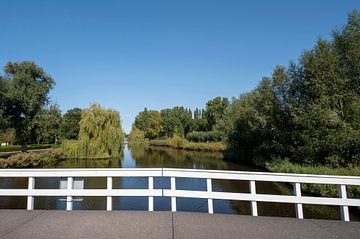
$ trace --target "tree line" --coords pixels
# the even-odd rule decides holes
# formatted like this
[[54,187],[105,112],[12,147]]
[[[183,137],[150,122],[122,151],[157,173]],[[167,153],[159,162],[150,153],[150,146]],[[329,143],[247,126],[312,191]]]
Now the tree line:
[[[276,66],[271,77],[264,77],[255,89],[230,100],[225,97],[217,97],[208,101],[205,108],[192,110],[179,106],[158,111],[145,109],[136,116],[130,136],[152,139],[175,136],[198,142],[225,140],[227,144],[226,157],[243,161],[264,163],[274,158],[307,165],[327,165],[333,167],[358,165],[360,161],[360,14],[354,11],[348,14],[347,24],[333,31],[329,40],[319,39],[313,48],[304,52],[297,62],[292,62],[287,66]],[[83,110],[75,108],[62,115],[58,105],[50,104],[48,93],[54,86],[55,82],[51,76],[33,62],[8,62],[4,68],[4,74],[0,76],[0,136],[4,141],[20,143],[25,151],[28,143],[54,143],[69,139],[75,140],[69,150],[77,155],[89,155],[100,143],[105,144],[109,145],[101,148],[101,156],[110,156],[118,153],[122,146],[122,134],[119,114],[110,110],[105,110],[95,105],[83,114]],[[82,115],[88,119],[84,121],[82,133],[81,128]],[[92,145],[90,149],[83,145]]]
[[[123,143],[124,135],[121,126],[120,115],[117,111],[103,108],[98,104],[94,104],[88,109],[73,108],[69,110],[63,115],[57,104],[51,104],[48,95],[55,83],[51,76],[33,62],[25,61],[17,63],[9,62],[4,68],[4,75],[0,77],[0,141],[22,144],[22,151],[26,151],[28,143],[45,144],[61,144],[61,152],[70,157],[82,158],[97,157],[115,157],[119,156],[123,148]],[[7,164],[12,166],[12,162],[17,163],[22,158],[31,164],[33,161],[37,165],[41,160],[40,156],[26,154],[22,154],[18,157],[12,158]],[[51,156],[51,158],[60,158],[56,157]]]
[[253,162],[262,163],[275,159],[287,160],[291,162],[310,165],[327,165],[332,167],[358,165],[360,161],[360,15],[356,10],[349,13],[346,25],[332,32],[330,41],[320,38],[312,49],[304,51],[297,62],[291,61],[287,67],[281,66],[276,66],[271,77],[264,77],[255,89],[229,101],[227,98],[217,97],[207,102],[205,109],[196,109],[193,114],[190,109],[179,107],[157,111],[145,109],[137,115],[133,126],[138,135],[151,139],[178,135],[198,142],[201,137],[207,138],[207,132],[216,131],[224,135],[228,148],[225,153],[226,157],[245,162]]
[[9,123],[5,121],[2,125],[0,136],[0,142],[9,143],[10,145],[21,144],[25,139],[27,144],[58,144],[67,139],[77,139],[79,133],[82,108],[76,108],[69,109],[64,115],[57,104],[45,104],[27,126],[26,128],[20,129],[27,137],[21,135],[17,135],[15,128],[19,127],[19,125]]
[[297,62],[290,62],[289,67],[277,66],[274,70],[272,76],[264,78],[253,91],[243,94],[238,98],[234,98],[226,110],[225,116],[218,126],[226,132],[229,148],[226,155],[243,160],[256,160],[264,162],[273,158],[277,158],[303,164],[318,165],[327,165],[332,167],[358,165],[360,161],[360,14],[354,10],[348,16],[348,23],[339,29],[332,32],[330,40],[319,39],[313,48],[304,52]]
[[153,110],[149,110],[146,108],[136,116],[133,126],[132,133],[139,134],[138,130],[142,131],[145,138],[152,139],[177,136],[185,138],[185,137],[192,141],[217,141],[221,140],[222,133],[217,131],[217,125],[224,117],[226,108],[229,106],[229,101],[227,98],[217,97],[206,103],[206,109],[195,109],[194,112],[187,108],[181,106],[177,106],[172,108],[161,109],[160,111]]

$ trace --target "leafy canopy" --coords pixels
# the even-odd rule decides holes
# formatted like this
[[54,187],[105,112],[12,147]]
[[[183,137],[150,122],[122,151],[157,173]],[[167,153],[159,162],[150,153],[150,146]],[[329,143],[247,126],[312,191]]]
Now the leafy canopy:
[[13,62],[8,62],[4,68],[5,76],[0,81],[1,94],[0,97],[1,115],[0,120],[7,122],[9,127],[14,128],[16,133],[17,141],[23,145],[22,149],[26,151],[26,146],[31,134],[34,124],[34,120],[36,116],[41,110],[48,100],[48,93],[55,83],[51,76],[47,74],[44,70],[33,62],[27,61],[17,63]]
[[123,148],[124,136],[121,126],[120,116],[119,112],[109,109],[104,109],[95,103],[88,109],[83,109],[81,114],[80,129],[78,140],[66,140],[63,144],[64,153],[69,157],[78,158],[86,158],[99,157],[101,158],[116,157],[120,156]]

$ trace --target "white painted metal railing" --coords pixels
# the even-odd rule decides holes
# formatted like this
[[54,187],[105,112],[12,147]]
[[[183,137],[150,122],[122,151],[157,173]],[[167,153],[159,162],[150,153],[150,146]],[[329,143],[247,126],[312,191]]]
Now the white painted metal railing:
[[[295,205],[296,214],[298,219],[303,219],[303,204],[327,205],[340,206],[341,218],[345,221],[349,221],[349,206],[360,207],[360,199],[351,199],[347,197],[346,186],[360,186],[360,177],[346,176],[334,176],[299,174],[269,173],[265,172],[229,171],[184,169],[156,168],[140,169],[121,168],[119,169],[4,169],[0,170],[0,177],[24,177],[28,178],[28,189],[0,189],[0,196],[27,196],[27,210],[33,210],[34,206],[34,197],[41,196],[51,196],[66,197],[66,210],[72,210],[73,206],[73,197],[84,196],[102,196],[107,198],[107,210],[112,210],[112,197],[117,196],[144,196],[149,198],[148,203],[149,212],[154,210],[154,197],[166,196],[171,198],[171,211],[177,211],[176,198],[180,197],[193,198],[200,198],[208,200],[208,212],[213,213],[213,199],[230,200],[238,200],[251,202],[251,210],[253,216],[257,216],[257,202],[265,202],[290,203]],[[339,189],[339,198],[307,196],[302,196],[301,191],[301,183],[312,184],[322,184],[337,185]],[[292,183],[295,195],[280,195],[260,194],[256,193],[256,181],[279,182]],[[250,193],[216,192],[212,190],[212,179],[223,180],[243,180],[249,182]],[[113,189],[113,177],[148,177],[148,189]],[[107,177],[107,189],[79,189],[73,188],[73,179],[81,177]],[[35,189],[35,179],[43,177],[67,177],[67,189]],[[195,178],[206,179],[207,191],[185,190],[180,190],[176,189],[176,178]],[[170,189],[154,189],[154,177],[170,177]]]

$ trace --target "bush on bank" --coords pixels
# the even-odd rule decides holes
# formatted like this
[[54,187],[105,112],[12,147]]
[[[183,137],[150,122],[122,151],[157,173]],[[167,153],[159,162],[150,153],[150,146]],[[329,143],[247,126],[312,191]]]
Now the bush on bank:
[[215,142],[222,141],[224,138],[224,133],[223,133],[219,131],[200,131],[198,132],[191,132],[186,135],[186,139],[193,142]]
[[53,165],[67,158],[65,156],[60,149],[50,149],[48,150],[43,152],[37,153],[31,152],[21,153],[15,154],[6,159],[0,159],[0,168],[28,168],[49,165]]
[[[42,149],[55,148],[60,146],[56,144],[35,144],[33,145],[28,145],[27,150],[33,150]],[[1,146],[0,148],[0,152],[6,152],[21,151],[21,145],[10,145],[8,146]]]
[[223,152],[226,148],[226,144],[222,142],[210,142],[206,143],[194,142],[190,142],[187,140],[178,136],[174,136],[173,138],[160,139],[156,140],[152,140],[150,141],[150,145],[159,146],[172,147],[172,148],[188,150],[203,151],[218,151]]
[[[298,164],[295,164],[285,160],[279,160],[277,159],[258,166],[264,166],[268,170],[274,172],[284,173],[307,174],[331,175],[352,176],[360,176],[360,167],[348,167],[332,168],[324,166],[306,166]],[[314,194],[319,195],[331,197],[339,197],[338,192],[338,188],[336,185],[316,184],[301,184],[302,190],[305,192]],[[356,186],[347,186],[347,193],[349,198],[360,198],[360,187]]]
[[128,137],[128,144],[131,145],[136,146],[143,145],[145,146],[149,144],[149,139],[147,138],[145,138],[145,133],[134,126],[133,126],[131,131]]

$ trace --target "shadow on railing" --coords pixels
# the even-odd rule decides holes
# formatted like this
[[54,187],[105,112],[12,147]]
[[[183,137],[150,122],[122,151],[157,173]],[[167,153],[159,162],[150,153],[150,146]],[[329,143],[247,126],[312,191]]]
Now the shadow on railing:
[[[238,171],[230,171],[208,170],[161,168],[121,168],[117,169],[4,169],[0,170],[0,177],[24,177],[28,178],[28,189],[0,189],[0,196],[27,196],[27,210],[34,210],[34,197],[43,196],[61,196],[66,197],[66,210],[72,210],[73,206],[73,197],[84,196],[103,196],[107,198],[107,210],[112,211],[112,197],[117,196],[143,196],[148,197],[148,211],[154,211],[154,197],[159,196],[171,197],[171,211],[177,211],[176,200],[177,197],[208,199],[208,213],[213,213],[213,199],[251,201],[251,211],[253,216],[257,216],[257,202],[265,202],[288,203],[294,204],[297,218],[303,219],[303,204],[327,205],[340,206],[341,219],[344,221],[350,221],[349,212],[349,206],[360,207],[360,199],[351,199],[347,198],[346,186],[360,186],[360,177],[346,176],[338,176],[295,174]],[[293,185],[294,195],[282,195],[256,194],[256,181],[279,182],[291,183]],[[337,185],[339,192],[339,198],[329,197],[302,196],[301,189],[301,183],[312,184],[324,184]],[[249,181],[250,193],[218,192],[213,192],[212,183],[212,179],[223,180],[242,180]],[[113,189],[113,177],[148,177],[148,189]],[[185,190],[176,190],[176,178],[199,178],[206,179],[207,191]],[[81,178],[88,177],[107,177],[107,189],[83,189]],[[58,177],[62,178],[59,189],[35,189],[35,178]],[[171,186],[170,189],[154,189],[154,177],[169,177]]]

